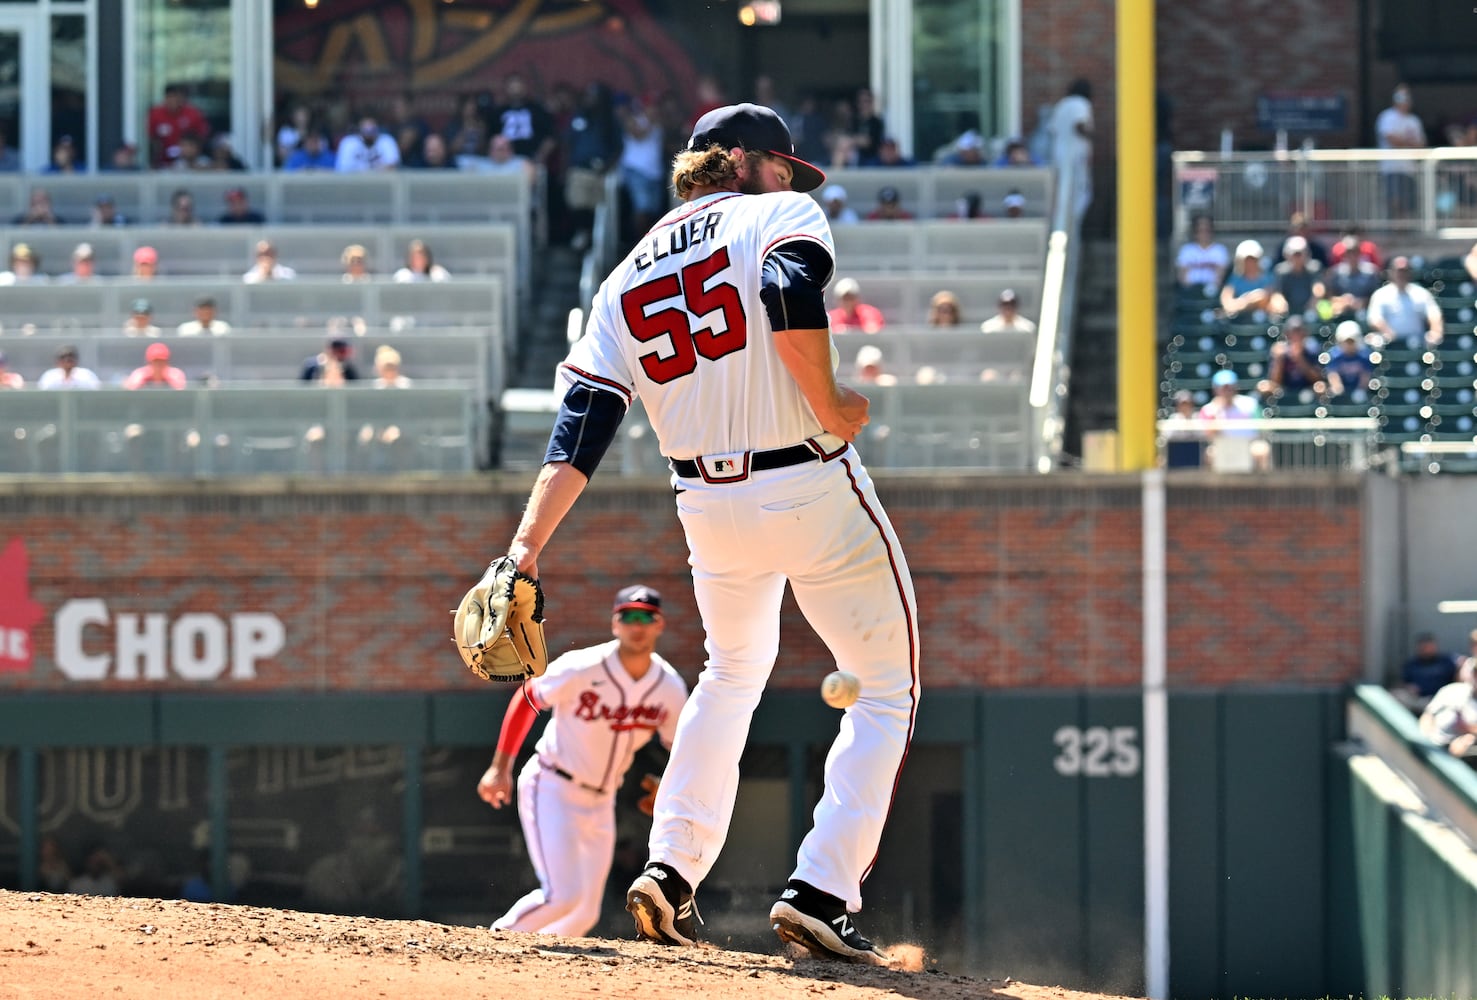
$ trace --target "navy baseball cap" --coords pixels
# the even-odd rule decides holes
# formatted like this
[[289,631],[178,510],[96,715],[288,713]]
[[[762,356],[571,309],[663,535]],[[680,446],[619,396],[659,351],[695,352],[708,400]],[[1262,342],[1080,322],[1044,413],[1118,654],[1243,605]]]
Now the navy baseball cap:
[[808,193],[825,183],[825,174],[821,169],[796,156],[791,132],[779,115],[767,107],[750,103],[743,103],[718,108],[705,114],[697,121],[687,146],[687,150],[702,150],[716,144],[726,149],[738,147],[748,151],[763,152],[787,160],[793,167],[792,190]]
[[618,612],[629,609],[659,612],[661,607],[661,598],[660,593],[651,588],[643,585],[633,585],[622,589],[617,593],[614,604],[613,611]]

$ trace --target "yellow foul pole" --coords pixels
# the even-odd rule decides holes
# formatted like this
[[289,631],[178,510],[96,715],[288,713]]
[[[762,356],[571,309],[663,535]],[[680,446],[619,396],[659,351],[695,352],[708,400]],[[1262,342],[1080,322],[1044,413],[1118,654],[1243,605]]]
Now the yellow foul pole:
[[1154,0],[1117,0],[1116,9],[1118,309],[1118,434],[1121,468],[1130,472],[1155,466],[1155,423],[1158,389],[1156,342],[1157,327],[1155,273],[1155,75]]

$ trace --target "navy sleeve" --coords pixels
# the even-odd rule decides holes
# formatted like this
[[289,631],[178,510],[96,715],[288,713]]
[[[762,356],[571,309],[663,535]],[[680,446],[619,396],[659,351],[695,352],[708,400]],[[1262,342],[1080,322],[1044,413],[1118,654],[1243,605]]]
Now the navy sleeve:
[[795,329],[826,329],[829,325],[823,292],[832,275],[833,263],[830,253],[822,244],[809,240],[792,240],[777,247],[767,254],[762,264],[760,296],[775,331]]
[[625,401],[617,394],[576,383],[570,387],[563,400],[544,457],[544,463],[568,462],[588,478],[592,477],[613,440],[626,411]]

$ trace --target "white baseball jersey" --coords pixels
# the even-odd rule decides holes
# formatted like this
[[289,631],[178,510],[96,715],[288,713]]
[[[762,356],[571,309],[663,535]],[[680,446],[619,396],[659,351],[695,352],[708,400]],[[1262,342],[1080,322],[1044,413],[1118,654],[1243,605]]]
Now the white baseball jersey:
[[562,769],[581,785],[612,794],[618,788],[637,751],[657,735],[668,748],[673,741],[678,716],[688,692],[684,681],[669,663],[653,652],[651,667],[640,680],[633,679],[619,662],[616,639],[608,642],[564,654],[550,664],[545,674],[528,683],[536,700],[554,711],[535,748],[538,759],[547,767]]
[[614,797],[637,751],[655,736],[670,747],[687,691],[684,681],[664,659],[653,653],[651,667],[640,680],[632,678],[619,661],[615,639],[606,643],[566,653],[550,664],[545,674],[529,682],[535,700],[554,712],[517,781],[520,825],[539,884],[492,924],[492,928],[573,936],[587,935],[597,922],[615,843]]
[[696,199],[667,213],[612,272],[595,297],[585,334],[558,370],[561,380],[618,392],[628,403],[639,394],[665,456],[682,459],[792,446],[822,433],[821,425],[775,349],[769,321],[759,296],[763,258],[775,246],[798,239],[818,243],[835,259],[830,226],[820,205],[804,193],[781,192],[759,195],[720,193]]

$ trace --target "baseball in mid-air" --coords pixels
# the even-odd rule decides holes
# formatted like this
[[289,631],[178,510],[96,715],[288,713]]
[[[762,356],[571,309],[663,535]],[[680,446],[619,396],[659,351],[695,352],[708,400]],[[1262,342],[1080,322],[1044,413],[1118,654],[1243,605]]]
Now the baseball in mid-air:
[[824,678],[821,685],[821,695],[826,704],[834,708],[841,709],[847,708],[856,702],[860,694],[861,687],[859,678],[854,674],[843,671],[833,671]]

